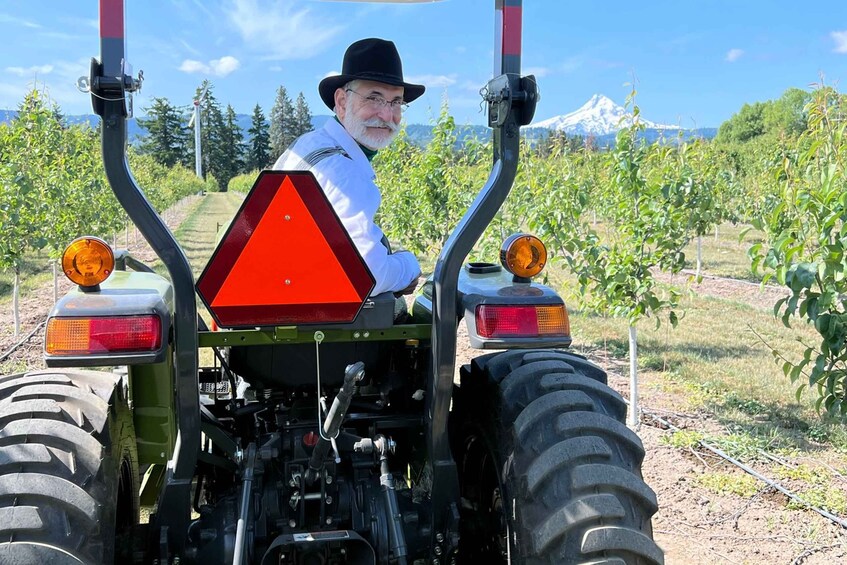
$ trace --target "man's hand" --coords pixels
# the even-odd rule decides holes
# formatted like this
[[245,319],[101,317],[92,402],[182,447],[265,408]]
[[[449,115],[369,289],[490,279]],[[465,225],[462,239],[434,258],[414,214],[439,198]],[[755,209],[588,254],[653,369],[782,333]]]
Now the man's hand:
[[401,290],[394,292],[394,296],[397,298],[404,295],[412,294],[415,290],[417,286],[419,277],[421,276],[421,272],[416,276],[415,276],[407,287]]

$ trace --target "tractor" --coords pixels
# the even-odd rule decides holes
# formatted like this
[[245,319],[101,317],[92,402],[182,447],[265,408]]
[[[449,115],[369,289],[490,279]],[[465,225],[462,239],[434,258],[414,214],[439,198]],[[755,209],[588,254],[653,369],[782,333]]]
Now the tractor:
[[[393,295],[369,295],[374,280],[310,171],[262,171],[197,281],[181,247],[132,178],[126,155],[131,98],[141,83],[125,61],[124,0],[100,0],[101,58],[92,59],[89,82],[95,112],[102,118],[102,157],[112,192],[168,270],[167,279],[128,254],[88,235],[71,242],[63,256],[63,270],[77,286],[56,304],[47,320],[44,356],[48,369],[0,377],[0,564],[126,563],[179,564],[336,564],[577,563],[662,564],[663,553],[652,537],[651,517],[657,510],[657,498],[641,477],[643,445],[625,424],[626,402],[607,383],[605,371],[568,349],[571,339],[566,306],[557,292],[533,280],[548,261],[543,242],[529,234],[515,234],[504,241],[498,262],[466,262],[469,253],[506,198],[517,173],[521,127],[530,124],[538,98],[535,77],[520,75],[522,0],[496,0],[496,75],[482,90],[495,153],[490,176],[448,240],[404,320],[397,320]],[[466,323],[471,347],[488,351],[456,370],[457,327]],[[210,330],[198,312],[198,295],[218,327]],[[212,362],[200,367],[200,350],[210,350]]]

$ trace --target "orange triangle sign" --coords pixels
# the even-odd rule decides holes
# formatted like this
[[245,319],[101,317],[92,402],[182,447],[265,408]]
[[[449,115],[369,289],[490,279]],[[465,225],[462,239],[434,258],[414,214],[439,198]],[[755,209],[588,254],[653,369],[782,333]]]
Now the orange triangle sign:
[[311,173],[299,172],[266,171],[261,174],[197,283],[198,292],[221,327],[237,327],[302,323],[352,322],[373,287],[373,279],[365,264]]

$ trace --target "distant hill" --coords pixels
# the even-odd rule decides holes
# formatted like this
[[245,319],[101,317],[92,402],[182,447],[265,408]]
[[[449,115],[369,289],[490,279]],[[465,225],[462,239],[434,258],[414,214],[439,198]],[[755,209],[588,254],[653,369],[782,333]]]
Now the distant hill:
[[[599,147],[613,146],[618,125],[612,126],[611,122],[620,123],[620,116],[617,110],[609,110],[611,102],[607,99],[596,104],[591,104],[595,97],[582,107],[590,106],[589,110],[600,110],[599,114],[595,111],[588,114],[587,121],[580,126],[575,124],[573,117],[577,112],[535,123],[522,129],[522,133],[531,143],[543,139],[556,131],[564,131],[570,135],[592,136],[595,144]],[[650,142],[661,140],[675,143],[679,135],[684,139],[699,137],[711,140],[717,133],[717,128],[702,128],[691,130],[682,130],[674,126],[665,126],[648,122],[648,128],[640,133],[639,137]],[[467,140],[475,138],[484,142],[491,139],[491,129],[485,126],[473,125],[456,125],[457,146],[462,146]],[[407,124],[406,133],[412,142],[421,146],[428,144],[432,138],[433,125],[417,124]],[[128,139],[131,144],[138,144],[146,134],[145,130],[139,126],[135,118],[130,118],[127,123]],[[67,124],[84,124],[95,128],[100,118],[95,115],[66,115],[64,118]],[[236,114],[236,122],[244,133],[246,141],[249,137],[247,132],[251,125],[251,116],[247,114]],[[311,118],[314,129],[322,128],[326,120],[332,119],[332,115],[316,115]],[[0,123],[10,121],[18,115],[16,110],[0,110]]]
[[[657,142],[668,143],[677,143],[680,138],[684,141],[697,138],[709,140],[714,138],[717,134],[717,128],[678,129],[674,130],[651,128],[646,128],[637,133],[637,138],[644,140],[649,143]],[[611,147],[615,145],[617,132],[600,135],[580,136],[584,138],[591,137],[595,146],[600,148]],[[551,130],[543,128],[536,128],[531,126],[521,132],[532,141],[543,139],[551,134]]]

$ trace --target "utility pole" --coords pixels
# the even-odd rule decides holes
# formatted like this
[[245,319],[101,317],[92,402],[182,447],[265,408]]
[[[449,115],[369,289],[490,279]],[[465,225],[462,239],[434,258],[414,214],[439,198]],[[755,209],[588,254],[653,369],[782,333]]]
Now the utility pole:
[[203,175],[202,171],[201,146],[201,121],[200,117],[201,105],[205,98],[206,93],[208,89],[208,85],[206,85],[200,94],[193,100],[194,108],[194,112],[190,121],[189,122],[189,127],[194,126],[195,142],[195,168],[196,176],[202,179]]

